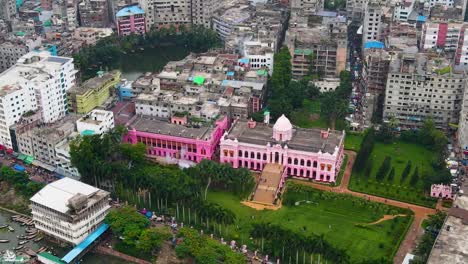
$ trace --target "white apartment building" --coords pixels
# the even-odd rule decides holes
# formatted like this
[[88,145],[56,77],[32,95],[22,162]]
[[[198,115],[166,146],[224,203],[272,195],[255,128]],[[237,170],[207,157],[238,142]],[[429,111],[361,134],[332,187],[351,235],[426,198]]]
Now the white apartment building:
[[55,173],[68,177],[79,180],[81,176],[77,168],[73,167],[71,163],[70,148],[70,142],[78,136],[80,133],[74,132],[59,143],[55,145]]
[[67,111],[66,91],[74,85],[76,71],[74,67],[72,58],[51,56],[49,52],[30,52],[19,59],[17,64],[0,74],[0,144],[4,145],[8,147],[12,147],[11,137],[9,131],[9,127],[17,122],[22,115],[27,112],[33,110],[40,110],[43,123],[52,123],[64,117]]
[[381,41],[382,23],[382,8],[380,4],[376,1],[370,1],[365,7],[364,18],[362,32],[362,45],[370,41]]
[[30,199],[33,219],[36,228],[51,236],[74,245],[78,244],[82,241],[103,222],[105,217],[110,209],[109,201],[110,193],[70,178],[64,178],[47,185],[37,193]]
[[246,21],[252,17],[253,11],[248,4],[241,3],[230,7],[221,9],[213,16],[212,21],[212,29],[217,32],[217,33],[222,40],[226,39],[230,35],[232,31],[234,26],[242,23]]
[[450,124],[458,124],[459,120],[459,114],[462,107],[462,99],[465,88],[466,76],[461,73],[455,73],[446,59],[440,57],[436,54],[421,53],[413,54],[405,54],[401,53],[393,57],[390,63],[385,94],[385,99],[383,117],[387,120],[393,116],[400,121],[400,127],[405,129],[421,127],[427,118],[431,118],[437,127],[443,129],[447,129]]
[[269,75],[272,75],[273,71],[274,44],[272,42],[250,41],[245,41],[243,46],[243,50],[242,54],[244,57],[249,59],[251,69],[254,70],[264,69],[268,70]]
[[10,42],[5,42],[1,44],[0,45],[0,72],[2,72],[16,64],[19,58],[26,54],[29,50],[27,46],[19,44],[15,44]]
[[401,0],[397,2],[396,3],[394,9],[393,15],[394,21],[399,21],[406,22],[408,19],[408,17],[413,10],[414,4],[415,4],[415,0]]
[[99,109],[95,109],[90,112],[81,118],[76,122],[77,130],[80,134],[88,135],[89,134],[102,134],[109,131],[114,128],[114,116],[112,111],[108,111]]

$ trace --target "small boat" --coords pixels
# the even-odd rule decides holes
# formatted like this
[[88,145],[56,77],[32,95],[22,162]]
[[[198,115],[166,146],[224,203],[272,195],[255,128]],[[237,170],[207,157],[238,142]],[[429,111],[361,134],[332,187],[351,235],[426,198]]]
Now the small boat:
[[31,235],[38,233],[37,232],[37,230],[31,231],[26,230],[26,234]]
[[0,229],[2,229],[8,227],[8,225],[0,225]]
[[27,236],[26,235],[25,239],[29,240],[34,238],[38,235],[36,234],[33,235]]
[[41,237],[38,237],[33,240],[34,242],[38,242],[42,240],[43,239],[42,235]]
[[8,225],[8,229],[10,232],[14,232],[15,230],[13,227],[9,226]]
[[29,242],[28,240],[23,240],[25,241],[20,241],[19,240],[18,245],[23,245]]
[[7,239],[0,239],[0,243],[7,243],[10,241]]
[[23,245],[21,245],[15,248],[13,249],[16,251],[21,249],[25,246]]

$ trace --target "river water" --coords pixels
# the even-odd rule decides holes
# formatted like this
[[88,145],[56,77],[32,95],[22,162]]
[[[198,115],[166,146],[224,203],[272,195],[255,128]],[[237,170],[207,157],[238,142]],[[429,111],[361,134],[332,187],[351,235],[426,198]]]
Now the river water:
[[[0,251],[11,250],[17,246],[18,240],[17,236],[25,234],[25,226],[21,226],[19,223],[11,221],[11,217],[13,214],[0,210],[0,225],[7,224],[13,227],[16,230],[13,232],[9,232],[7,228],[0,229],[0,239],[7,239],[11,241],[8,243],[0,243]],[[52,244],[44,239],[38,242],[29,241],[25,244],[25,248],[28,247],[35,251],[44,246],[48,247],[48,251],[59,257],[63,257],[71,248],[62,248]],[[106,264],[125,264],[128,262],[110,256],[92,253],[89,253],[83,258],[81,263],[86,264],[97,264],[104,263],[104,259]]]

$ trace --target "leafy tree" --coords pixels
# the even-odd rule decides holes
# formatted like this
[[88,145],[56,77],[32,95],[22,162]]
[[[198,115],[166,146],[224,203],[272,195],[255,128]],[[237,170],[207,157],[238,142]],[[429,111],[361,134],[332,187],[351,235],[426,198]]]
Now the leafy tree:
[[150,253],[155,254],[155,251],[158,251],[163,243],[165,241],[171,238],[172,234],[168,227],[164,226],[166,227],[150,228],[146,229],[142,231],[139,237],[137,245],[136,243],[136,248],[146,253]]
[[415,186],[419,180],[419,174],[418,167],[416,167],[415,170],[412,175],[410,181],[410,185]]
[[111,211],[106,217],[106,222],[110,225],[111,229],[115,234],[119,236],[123,236],[125,243],[129,245],[135,245],[135,244],[143,230],[148,227],[150,223],[148,219],[143,215],[137,212],[135,208],[128,206],[124,206],[124,207],[117,209]]
[[385,177],[388,173],[389,168],[390,170],[391,164],[391,157],[387,156],[386,156],[376,175],[377,182],[378,181],[383,181]]
[[392,167],[389,174],[387,180],[389,181],[387,182],[392,182],[394,180],[395,172],[394,167]]
[[373,149],[375,141],[375,133],[373,129],[372,128],[368,130],[367,130],[361,144],[359,152],[357,154],[355,164],[353,169],[357,171],[362,171],[365,167],[371,153]]
[[372,169],[373,164],[371,160],[368,161],[370,162],[368,162],[366,167],[364,173],[365,178],[368,179],[370,177]]
[[325,107],[321,107],[321,115],[325,117],[329,122],[334,129],[334,124],[337,119],[344,118],[347,113],[348,109],[348,105],[347,100],[337,98],[337,94],[336,90],[331,92],[327,92],[322,94],[321,105]]
[[403,183],[409,175],[409,174],[411,170],[411,161],[409,160],[406,165],[402,173],[400,181],[402,182],[400,183]]

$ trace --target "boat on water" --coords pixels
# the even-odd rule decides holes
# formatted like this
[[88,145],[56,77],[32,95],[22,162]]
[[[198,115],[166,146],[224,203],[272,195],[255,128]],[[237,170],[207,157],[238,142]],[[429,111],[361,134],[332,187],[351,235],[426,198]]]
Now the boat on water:
[[34,239],[37,235],[38,234],[33,234],[35,235],[25,236],[25,239],[30,240],[30,239]]
[[42,235],[41,237],[38,237],[33,240],[34,242],[38,242],[42,240],[43,239]]
[[9,226],[8,225],[8,229],[10,232],[14,232],[15,230],[13,227]]
[[23,245],[29,242],[28,240],[23,240],[25,241],[20,241],[19,240],[18,245]]
[[0,243],[7,243],[10,241],[7,239],[0,239]]
[[7,225],[0,225],[0,229],[7,228],[9,226]]
[[21,245],[15,248],[13,249],[16,251],[21,249],[25,246],[23,245]]
[[25,256],[17,256],[14,251],[8,250],[6,250],[5,253],[0,256],[0,263],[28,263],[30,259],[29,257]]

